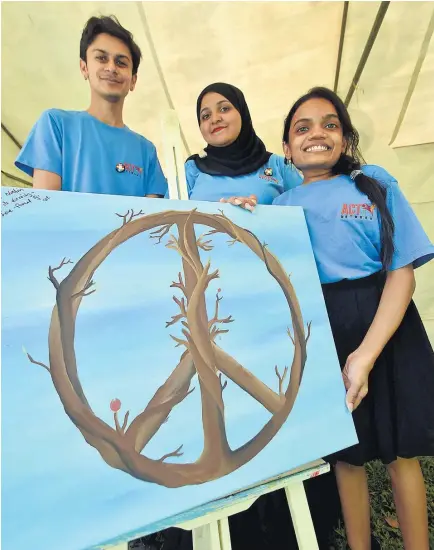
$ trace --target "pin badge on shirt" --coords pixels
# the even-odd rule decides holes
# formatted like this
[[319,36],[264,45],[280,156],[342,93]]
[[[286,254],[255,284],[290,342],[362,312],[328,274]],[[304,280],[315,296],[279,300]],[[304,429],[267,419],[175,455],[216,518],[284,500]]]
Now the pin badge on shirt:
[[122,163],[118,163],[115,168],[118,173],[121,173],[125,171],[125,165]]
[[264,174],[267,176],[272,176],[273,174],[273,170],[271,168],[267,168],[264,170]]

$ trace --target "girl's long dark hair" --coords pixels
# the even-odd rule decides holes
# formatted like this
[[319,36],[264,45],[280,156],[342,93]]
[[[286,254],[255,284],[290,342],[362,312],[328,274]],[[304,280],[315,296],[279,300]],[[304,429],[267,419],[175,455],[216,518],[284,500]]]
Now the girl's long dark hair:
[[[285,120],[283,135],[283,142],[288,144],[290,124],[295,113],[300,106],[310,99],[316,98],[325,99],[334,105],[343,129],[343,136],[347,143],[347,149],[332,169],[333,174],[340,174],[349,175],[355,170],[360,170],[362,164],[366,164],[359,149],[359,134],[352,124],[348,111],[339,96],[329,89],[322,87],[315,87],[296,101]],[[394,222],[386,203],[387,189],[377,180],[360,173],[354,179],[357,189],[368,197],[372,204],[376,206],[380,215],[381,223],[381,258],[383,270],[387,270],[391,263],[394,251]]]

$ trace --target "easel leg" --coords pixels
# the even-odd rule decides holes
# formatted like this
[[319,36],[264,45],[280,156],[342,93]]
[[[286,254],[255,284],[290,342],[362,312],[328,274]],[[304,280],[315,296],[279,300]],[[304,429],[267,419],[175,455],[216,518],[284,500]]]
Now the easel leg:
[[285,487],[285,491],[292,519],[297,539],[299,550],[319,550],[318,544],[311,516],[304,487],[303,482],[296,482]]
[[193,550],[231,550],[231,544],[228,517],[209,523],[193,529]]
[[226,517],[218,521],[219,525],[219,526],[221,550],[232,550],[230,534],[228,517]]
[[203,525],[193,529],[193,550],[221,550],[219,530],[219,521],[213,521],[213,522]]

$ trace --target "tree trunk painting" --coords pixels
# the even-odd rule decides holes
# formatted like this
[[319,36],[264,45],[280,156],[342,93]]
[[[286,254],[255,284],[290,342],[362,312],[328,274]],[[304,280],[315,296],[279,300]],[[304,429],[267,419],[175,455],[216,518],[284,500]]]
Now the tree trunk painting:
[[[49,366],[27,354],[30,361],[48,371],[67,415],[81,433],[88,444],[95,448],[108,465],[141,480],[172,488],[208,482],[229,474],[247,463],[265,448],[287,420],[297,396],[306,360],[306,346],[310,333],[310,322],[305,329],[299,304],[289,277],[278,260],[252,232],[235,224],[223,214],[205,214],[194,209],[190,211],[168,211],[147,215],[142,212],[121,214],[122,225],[95,244],[75,265],[63,280],[59,282],[57,272],[72,261],[64,258],[57,267],[48,267],[48,277],[56,290],[56,304],[53,309],[49,331]],[[81,301],[96,291],[93,278],[96,271],[113,250],[133,237],[147,231],[155,243],[176,251],[181,256],[182,268],[172,286],[179,295],[172,296],[178,311],[166,324],[166,328],[180,326],[181,334],[170,336],[182,350],[179,362],[163,385],[159,387],[143,411],[131,420],[128,412],[120,419],[121,401],[114,398],[109,405],[113,414],[114,428],[95,415],[87,399],[79,378],[74,345],[76,319]],[[292,318],[292,330],[288,328],[288,343],[293,351],[292,366],[281,371],[275,366],[277,392],[270,388],[216,344],[216,336],[229,331],[232,316],[220,318],[221,288],[216,293],[212,314],[207,311],[205,296],[210,282],[219,278],[219,271],[211,269],[210,260],[203,265],[199,252],[213,250],[212,235],[227,234],[230,245],[238,243],[248,247],[264,265],[268,273],[280,286]],[[165,462],[168,457],[182,457],[182,446],[167,453],[157,460],[151,459],[142,454],[146,446],[164,423],[173,409],[192,393],[191,383],[196,374],[201,398],[204,450],[194,463]],[[224,392],[227,381],[223,383],[222,375],[241,388],[273,415],[254,437],[238,448],[231,449],[226,436]],[[210,230],[197,238],[195,225],[207,226]],[[177,235],[171,232],[172,228],[177,230]]]

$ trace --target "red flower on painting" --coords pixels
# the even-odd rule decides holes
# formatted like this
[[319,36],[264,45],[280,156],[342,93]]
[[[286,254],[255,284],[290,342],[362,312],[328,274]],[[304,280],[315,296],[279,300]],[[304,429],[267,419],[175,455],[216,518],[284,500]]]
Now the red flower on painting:
[[110,402],[110,408],[113,412],[117,412],[120,410],[121,406],[121,402],[118,398],[114,399]]

